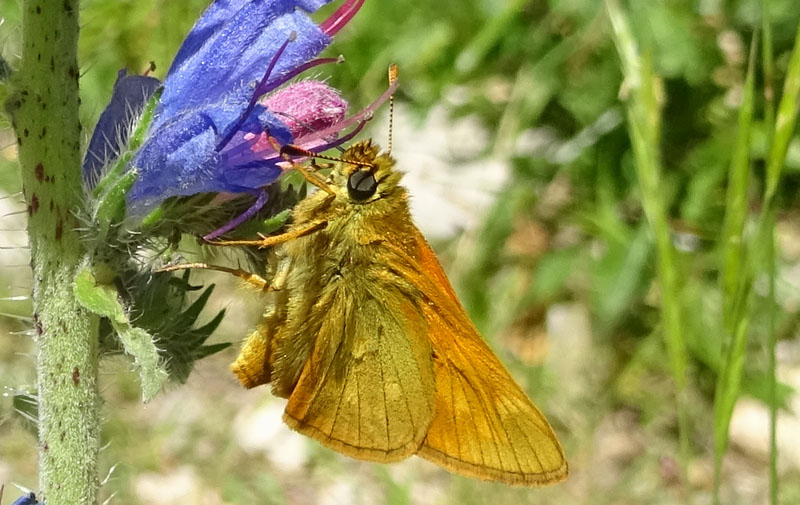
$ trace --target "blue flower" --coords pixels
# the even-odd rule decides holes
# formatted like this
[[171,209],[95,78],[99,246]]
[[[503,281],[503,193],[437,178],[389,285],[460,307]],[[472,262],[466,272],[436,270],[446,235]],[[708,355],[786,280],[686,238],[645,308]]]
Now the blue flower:
[[[141,216],[169,197],[211,192],[257,193],[281,174],[283,163],[274,146],[293,143],[312,148],[327,148],[345,141],[355,133],[339,136],[342,129],[355,124],[359,131],[369,111],[344,121],[347,104],[336,91],[321,82],[305,81],[277,90],[285,83],[307,69],[323,63],[335,62],[336,58],[314,59],[331,41],[331,37],[354,16],[365,0],[347,0],[319,27],[305,14],[315,11],[330,0],[215,0],[196,23],[181,47],[163,83],[161,96],[141,147],[133,156],[128,169],[137,171],[138,177],[127,197],[129,215]],[[85,180],[92,187],[105,168],[123,151],[131,124],[158,86],[158,80],[143,76],[126,76],[123,71],[116,82],[111,102],[102,115],[92,137],[83,167]]]
[[40,502],[36,498],[35,493],[31,492],[19,498],[10,505],[40,505]]

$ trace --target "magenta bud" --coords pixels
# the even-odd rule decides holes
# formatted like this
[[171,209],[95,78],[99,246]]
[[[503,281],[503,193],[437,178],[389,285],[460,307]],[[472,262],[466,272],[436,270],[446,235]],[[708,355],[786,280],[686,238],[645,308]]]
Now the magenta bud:
[[341,96],[337,90],[320,81],[306,80],[289,85],[264,98],[261,103],[272,113],[276,115],[289,129],[296,142],[301,142],[303,136],[324,130],[340,122],[344,119],[348,109],[348,104]]

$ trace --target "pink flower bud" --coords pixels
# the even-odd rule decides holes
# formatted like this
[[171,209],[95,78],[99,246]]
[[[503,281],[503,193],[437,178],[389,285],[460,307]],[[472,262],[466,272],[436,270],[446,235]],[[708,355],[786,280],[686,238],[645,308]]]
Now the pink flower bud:
[[324,130],[340,122],[344,119],[348,109],[348,104],[341,96],[337,90],[320,81],[308,80],[295,83],[280,89],[260,102],[270,111],[277,116],[289,129],[295,139],[295,143],[300,143],[305,135]]

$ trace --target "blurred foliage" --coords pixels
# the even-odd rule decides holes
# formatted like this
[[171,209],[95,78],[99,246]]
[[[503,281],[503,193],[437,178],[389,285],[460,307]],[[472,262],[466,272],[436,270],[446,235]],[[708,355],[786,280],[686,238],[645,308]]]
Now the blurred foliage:
[[[661,335],[659,286],[655,278],[655,247],[645,219],[620,97],[627,93],[603,3],[597,0],[368,0],[356,18],[338,35],[327,55],[345,54],[345,64],[319,70],[355,104],[367,104],[386,87],[386,69],[392,61],[401,67],[399,99],[411,104],[421,119],[432,106],[443,103],[454,117],[475,116],[493,132],[487,155],[511,160],[513,175],[479,229],[464,240],[439,245],[445,261],[457,266],[453,280],[470,315],[554,423],[565,442],[574,470],[567,489],[528,493],[454,478],[447,481],[447,503],[546,503],[670,503],[683,501],[669,470],[669,459],[678,452],[672,381]],[[662,193],[678,253],[685,340],[691,357],[689,387],[692,446],[700,463],[709,464],[712,444],[711,417],[715,381],[723,362],[719,240],[725,212],[727,175],[736,139],[750,41],[761,23],[760,0],[630,0],[624,4],[636,36],[659,78],[663,120],[661,129]],[[158,78],[164,75],[177,48],[208,0],[83,0],[81,13],[82,121],[88,132],[108,99],[119,67],[142,72],[154,61]],[[204,477],[220,483],[218,472],[230,472],[221,492],[228,502],[294,503],[306,481],[301,478],[278,479],[280,468],[258,468],[252,455],[234,456],[223,442],[231,415],[215,411],[182,434],[191,442],[174,442],[166,452],[175,460],[194,462]],[[778,338],[796,344],[800,307],[796,276],[790,277],[798,262],[800,141],[795,134],[790,143],[784,177],[776,195],[778,240]],[[137,468],[157,471],[161,464],[154,445],[136,446],[148,433],[148,424],[132,424],[121,414],[110,416],[104,430],[114,442],[108,460],[126,462],[113,486],[121,503],[133,503],[131,483]],[[576,303],[589,308],[592,337],[577,368],[558,362],[563,356],[547,357],[547,331],[552,307]],[[612,483],[593,476],[605,462],[591,459],[601,426],[629,415],[647,438],[635,458],[620,464]],[[764,401],[768,398],[766,346],[768,301],[756,285],[742,392]],[[776,83],[782,83],[800,17],[797,0],[771,0],[770,7]],[[756,119],[750,146],[753,168],[747,202],[750,209],[761,208],[769,131]],[[19,0],[4,0],[0,6],[0,55],[13,68],[20,49]],[[416,501],[400,479],[378,468],[368,470],[389,504]],[[13,193],[19,187],[11,148],[0,151],[0,188]],[[340,470],[330,470],[328,454],[316,454],[312,472],[323,480],[347,474],[352,463],[333,460]],[[136,397],[121,382],[111,396],[123,412],[136,411]],[[797,472],[784,480],[783,504],[800,500]],[[763,117],[763,80],[757,67],[755,117]],[[751,497],[737,497],[735,478],[725,490],[728,503],[750,503]],[[698,493],[709,492],[709,484],[699,477],[690,483]],[[8,131],[0,130],[0,148],[14,142]],[[156,428],[155,441],[170,439],[164,428]],[[192,436],[208,445],[199,457]],[[314,16],[321,20],[336,7],[334,3]],[[211,391],[214,402],[225,402],[225,393]],[[780,398],[787,398],[791,389],[782,385]]]

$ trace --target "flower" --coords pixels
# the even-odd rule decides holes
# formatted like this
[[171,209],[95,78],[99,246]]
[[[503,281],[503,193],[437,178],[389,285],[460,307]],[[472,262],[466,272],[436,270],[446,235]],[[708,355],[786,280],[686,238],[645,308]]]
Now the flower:
[[[342,143],[358,132],[376,104],[346,121],[347,104],[336,90],[319,81],[303,81],[277,89],[305,70],[324,63],[336,62],[337,58],[315,58],[331,41],[331,37],[356,14],[364,0],[347,0],[319,27],[307,15],[331,0],[215,0],[196,23],[178,52],[162,85],[162,93],[141,147],[133,155],[127,169],[138,171],[138,178],[127,195],[128,215],[143,216],[168,197],[210,192],[257,193],[281,174],[282,159],[274,146],[294,143],[306,148],[325,149]],[[144,76],[126,76],[122,71],[115,85],[111,102],[102,115],[92,137],[84,163],[84,179],[92,187],[104,168],[123,151],[133,118],[137,116],[158,86],[157,80]],[[343,136],[338,133],[354,124],[354,131]]]

